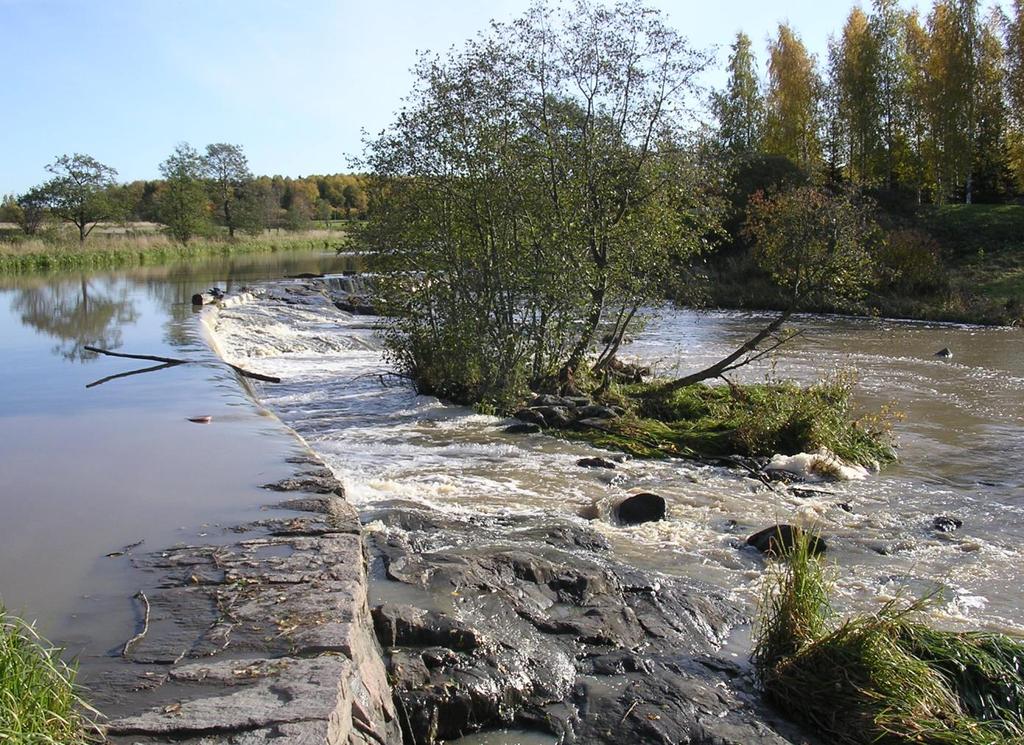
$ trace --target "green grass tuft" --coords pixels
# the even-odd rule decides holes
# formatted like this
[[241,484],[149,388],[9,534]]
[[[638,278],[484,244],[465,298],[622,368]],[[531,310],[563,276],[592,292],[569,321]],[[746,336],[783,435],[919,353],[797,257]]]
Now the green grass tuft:
[[40,637],[32,626],[8,614],[0,606],[0,743],[66,744],[83,743],[89,739],[87,734],[95,729],[90,717],[97,713],[82,701],[74,682],[76,671],[61,660],[61,650],[53,647]]
[[830,572],[810,553],[805,533],[782,560],[769,566],[762,597],[752,656],[765,696],[786,714],[819,730],[831,742],[855,745],[874,743],[918,743],[962,745],[1008,745],[1024,738],[1024,640],[997,634],[940,631],[912,619],[928,599],[900,608],[891,602],[875,613],[840,621],[829,604]]

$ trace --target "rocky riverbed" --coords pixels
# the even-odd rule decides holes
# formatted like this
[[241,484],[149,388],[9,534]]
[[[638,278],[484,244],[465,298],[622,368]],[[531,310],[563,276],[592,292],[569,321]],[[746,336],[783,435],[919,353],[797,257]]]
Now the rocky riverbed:
[[479,730],[508,726],[550,733],[558,743],[779,743],[808,741],[807,736],[779,719],[760,703],[746,662],[722,650],[734,629],[748,622],[745,613],[713,587],[641,570],[616,560],[609,544],[600,534],[570,522],[508,518],[458,520],[409,502],[382,503],[362,516],[377,527],[367,535],[378,582],[398,583],[415,591],[410,602],[383,603],[372,610],[377,635],[383,645],[406,744],[432,745]]

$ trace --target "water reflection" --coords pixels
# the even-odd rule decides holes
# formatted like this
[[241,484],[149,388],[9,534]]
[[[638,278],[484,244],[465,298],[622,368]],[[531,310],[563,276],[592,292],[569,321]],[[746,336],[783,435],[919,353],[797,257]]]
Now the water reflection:
[[[133,615],[130,598],[138,588],[127,559],[106,558],[108,552],[143,538],[153,548],[196,538],[188,532],[219,521],[235,525],[267,501],[258,485],[285,475],[283,459],[296,445],[275,420],[261,415],[246,396],[234,373],[219,363],[203,341],[190,301],[192,294],[215,285],[234,291],[250,282],[292,274],[343,272],[354,260],[319,251],[237,256],[219,256],[172,265],[141,267],[113,272],[76,272],[0,277],[0,333],[5,357],[0,376],[0,603],[38,623],[41,631],[81,656],[84,667],[130,633]],[[85,346],[198,361],[146,374],[128,375],[149,363],[92,355]],[[194,415],[213,415],[213,425],[200,428],[186,420]]]
[[43,284],[20,290],[13,298],[11,306],[13,312],[20,315],[20,322],[61,341],[52,348],[52,353],[73,361],[82,361],[96,356],[83,348],[89,345],[110,349],[120,346],[122,341],[122,326],[137,321],[138,313],[129,288],[123,283],[108,278],[93,280],[83,275],[76,281],[66,281]]

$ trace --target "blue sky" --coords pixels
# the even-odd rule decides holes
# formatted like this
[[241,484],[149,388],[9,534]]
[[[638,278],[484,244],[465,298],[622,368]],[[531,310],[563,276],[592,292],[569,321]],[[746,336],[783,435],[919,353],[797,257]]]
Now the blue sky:
[[[210,142],[232,142],[244,147],[254,172],[295,176],[348,170],[348,157],[361,151],[361,130],[376,132],[386,126],[412,83],[409,71],[419,50],[443,50],[475,34],[491,18],[512,19],[530,3],[526,0],[475,2],[460,0],[298,0],[0,0],[0,70],[4,70],[0,119],[0,193],[19,192],[45,179],[44,166],[62,153],[85,152],[118,170],[122,181],[157,177],[157,166],[180,140],[201,147]],[[753,39],[763,62],[765,41],[779,20],[790,20],[813,51],[823,55],[828,34],[840,28],[852,4],[846,0],[800,0],[777,5],[759,0],[652,0],[697,47],[720,46],[719,60],[737,30],[745,30]],[[706,82],[720,82],[720,72]]]

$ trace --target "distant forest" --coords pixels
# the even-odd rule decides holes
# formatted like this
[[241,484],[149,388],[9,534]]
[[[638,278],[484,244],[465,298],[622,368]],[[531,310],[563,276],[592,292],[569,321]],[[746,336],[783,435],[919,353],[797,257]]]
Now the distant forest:
[[979,202],[997,203],[1019,199],[1024,193],[1024,0],[1015,0],[1011,18],[997,6],[985,11],[977,0],[940,0],[923,19],[916,11],[903,11],[896,0],[875,0],[868,12],[854,6],[839,34],[829,40],[827,60],[819,61],[808,52],[796,30],[781,23],[767,48],[767,76],[762,80],[750,38],[739,32],[727,60],[728,86],[712,97],[720,144],[734,154],[758,153],[783,157],[806,173],[816,172],[865,188],[912,196],[916,203]]
[[152,222],[165,225],[171,235],[181,242],[225,228],[232,238],[238,230],[254,235],[267,229],[305,230],[315,221],[364,219],[368,208],[363,178],[350,174],[314,175],[305,177],[253,176],[241,146],[224,143],[209,144],[203,153],[182,142],[160,166],[161,179],[118,183],[116,170],[85,154],[62,155],[45,168],[52,178],[22,195],[7,195],[0,204],[0,222],[16,223],[27,236],[41,232],[50,217],[75,226],[83,243],[96,224],[116,222]]

